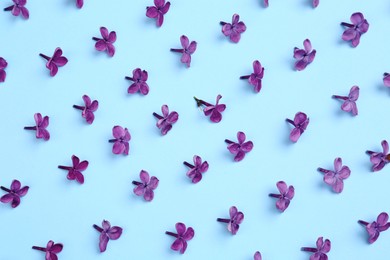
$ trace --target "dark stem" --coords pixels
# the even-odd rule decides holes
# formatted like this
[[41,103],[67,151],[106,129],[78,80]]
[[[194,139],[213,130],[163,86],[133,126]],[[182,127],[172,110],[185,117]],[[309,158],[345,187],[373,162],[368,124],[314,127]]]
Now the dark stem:
[[157,114],[157,113],[154,112],[153,115],[154,116],[159,119],[163,119],[163,117],[162,116]]
[[323,173],[327,173],[331,171],[324,169],[320,167],[318,168],[317,169],[317,170]]
[[51,60],[49,59],[51,58],[41,53],[38,55],[40,56],[47,60]]
[[75,105],[73,105],[73,108],[80,110],[84,110],[85,108],[86,107]]
[[13,9],[14,5],[4,8],[4,11],[11,11]]
[[347,100],[349,98],[344,96],[333,95],[332,98],[340,99],[345,100]]
[[250,75],[244,75],[246,76],[241,76],[240,79],[249,79],[250,77]]
[[58,168],[61,169],[66,170],[70,170],[72,167],[63,166],[59,165]]
[[217,218],[218,223],[219,222],[228,223],[230,222],[230,219]]
[[171,48],[170,51],[179,53],[183,53],[185,51],[182,49],[175,49]]
[[220,25],[224,25],[228,23],[222,21],[221,20]]
[[370,223],[360,220],[359,219],[358,223],[363,225],[366,226]]
[[374,153],[375,153],[375,152],[368,150],[367,149],[366,154],[371,155]]
[[33,249],[45,252],[47,251],[46,248],[35,246],[33,246],[32,249]]
[[98,41],[103,39],[101,39],[96,37],[92,37],[92,40]]
[[351,28],[355,26],[353,25],[348,23],[342,22],[341,25],[344,26]]
[[286,119],[286,121],[294,126],[296,126],[294,122],[295,121],[293,121],[290,119]]
[[27,126],[23,128],[26,130],[36,130],[36,127],[34,126],[35,127],[31,126]]
[[270,193],[269,196],[269,197],[276,198],[281,198],[281,195],[279,194],[274,194]]
[[303,247],[302,246],[301,251],[311,252],[315,253],[313,252],[317,252],[317,249],[315,248],[307,247]]
[[226,139],[225,138],[225,143],[231,144],[234,143],[233,141]]
[[128,80],[134,81],[135,80],[131,77],[125,76],[125,79]]
[[113,143],[119,140],[115,139],[111,139],[107,141],[110,143]]
[[132,184],[137,185],[143,184],[140,182],[136,181],[132,181]]
[[185,161],[184,160],[183,164],[192,169],[192,168],[196,167],[195,166]]
[[178,235],[172,232],[166,231],[165,233],[168,235],[172,236],[177,238],[178,236]]
[[0,189],[7,192],[11,193],[12,191],[9,189],[3,186],[0,186]]
[[383,76],[385,77],[389,75],[390,75],[389,73],[384,73]]
[[103,229],[95,224],[94,223],[93,228],[95,228],[97,231],[102,232],[103,230]]

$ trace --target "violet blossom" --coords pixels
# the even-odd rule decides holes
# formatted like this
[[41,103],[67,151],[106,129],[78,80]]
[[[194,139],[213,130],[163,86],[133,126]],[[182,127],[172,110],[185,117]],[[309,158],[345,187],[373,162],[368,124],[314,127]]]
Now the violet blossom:
[[309,252],[313,253],[310,258],[310,260],[327,260],[328,258],[327,254],[331,249],[331,241],[327,239],[324,242],[323,237],[319,237],[317,240],[316,244],[316,248],[308,247],[302,247],[301,249],[302,251]]
[[343,96],[333,95],[332,98],[344,100],[343,104],[341,105],[341,109],[346,112],[351,112],[353,116],[359,115],[358,114],[358,109],[356,103],[359,97],[359,90],[360,90],[358,86],[353,86],[350,90],[349,95],[347,96]]
[[166,135],[172,128],[172,125],[178,121],[179,115],[176,111],[171,111],[173,112],[169,113],[169,109],[167,105],[163,105],[161,109],[162,111],[162,115],[160,115],[154,112],[153,114],[158,120],[156,124],[156,125],[160,130],[161,128],[161,133],[162,135]]
[[209,166],[208,162],[206,161],[202,162],[202,160],[200,156],[195,155],[193,158],[194,165],[191,164],[185,161],[184,160],[183,164],[190,168],[187,172],[187,174],[186,175],[193,181],[191,182],[195,184],[202,180],[202,174],[206,172],[208,170]]
[[171,248],[171,249],[175,251],[179,251],[182,254],[184,254],[186,250],[187,246],[187,241],[189,241],[194,237],[195,233],[193,228],[189,227],[187,228],[185,224],[178,222],[175,226],[177,233],[166,231],[165,234],[172,236],[176,238],[174,242],[172,243]]
[[119,226],[115,226],[111,227],[111,225],[109,221],[105,220],[103,220],[102,225],[102,227],[100,227],[95,224],[92,226],[99,232],[100,232],[99,242],[99,246],[100,252],[102,252],[106,251],[107,243],[108,245],[109,240],[115,240],[119,239],[122,233],[123,229]]
[[32,249],[37,250],[44,252],[45,252],[45,260],[57,260],[58,258],[57,254],[61,252],[63,248],[63,244],[59,243],[54,243],[54,241],[50,240],[49,240],[45,249],[44,247],[33,246]]
[[358,12],[351,14],[350,21],[351,19],[352,24],[342,22],[341,25],[347,27],[342,36],[343,41],[351,41],[352,48],[353,47],[357,47],[359,44],[361,35],[362,35],[368,31],[369,27],[369,25],[367,21],[364,17],[362,13]]
[[61,169],[66,170],[68,171],[67,178],[69,180],[76,180],[78,183],[83,184],[84,182],[84,177],[82,173],[80,173],[88,168],[89,162],[85,160],[80,162],[79,158],[77,156],[73,155],[72,154],[71,160],[72,158],[72,166],[63,166],[59,165],[58,168]]
[[385,212],[383,212],[378,215],[377,220],[370,223],[369,223],[365,221],[359,220],[358,223],[364,225],[367,231],[369,236],[368,241],[371,244],[375,242],[378,238],[380,234],[380,232],[386,231],[390,226],[390,222],[388,222],[389,218],[388,214]]
[[15,4],[5,8],[4,7],[4,11],[11,11],[12,15],[17,16],[22,15],[24,19],[28,19],[29,17],[29,12],[27,8],[25,6],[27,2],[27,0],[12,0],[14,3]]
[[5,69],[6,68],[8,64],[6,60],[4,58],[0,57],[0,82],[4,82],[6,78],[6,74]]
[[232,233],[232,235],[236,235],[239,229],[239,225],[243,222],[244,218],[244,214],[241,212],[239,212],[235,206],[232,206],[229,210],[230,219],[217,218],[217,221],[229,224],[227,226],[228,231]]
[[238,14],[234,14],[232,17],[232,24],[221,21],[220,23],[222,26],[222,32],[225,36],[229,37],[232,42],[237,43],[238,43],[241,37],[241,33],[245,32],[246,30],[246,26],[243,21],[239,21],[240,17]]
[[216,99],[216,104],[214,105],[211,104],[195,97],[194,98],[196,102],[198,107],[201,108],[203,105],[203,111],[205,115],[206,116],[210,116],[210,120],[215,123],[219,123],[222,119],[222,112],[226,109],[226,105],[224,104],[219,104],[219,100],[223,97],[219,94]]
[[77,8],[81,9],[83,7],[84,1],[85,0],[76,0],[76,4]]
[[294,49],[294,58],[297,60],[295,64],[295,69],[299,71],[301,71],[305,69],[314,59],[316,54],[316,50],[311,48],[312,47],[311,43],[309,39],[307,39],[303,41],[304,49],[300,49],[296,47]]
[[82,110],[82,117],[86,119],[86,121],[88,124],[92,124],[95,118],[94,113],[98,108],[99,103],[98,102],[97,100],[91,101],[90,97],[87,95],[83,95],[82,98],[84,102],[84,106],[73,105],[73,108],[80,110]]
[[112,132],[114,139],[110,139],[109,141],[110,143],[114,143],[112,150],[113,154],[121,154],[128,155],[129,151],[129,141],[131,140],[131,136],[127,128],[124,128],[120,126],[114,126],[112,130]]
[[48,130],[46,128],[48,127],[49,123],[49,118],[48,116],[44,116],[42,119],[42,115],[40,113],[36,113],[34,114],[34,118],[36,125],[37,126],[27,126],[23,128],[26,130],[35,130],[36,132],[36,138],[39,139],[43,139],[46,141],[50,139],[50,134]]
[[274,198],[278,198],[278,200],[276,202],[276,207],[279,211],[284,212],[288,207],[295,194],[295,190],[293,186],[292,185],[288,186],[287,185],[284,181],[278,181],[276,185],[278,189],[280,194],[272,194],[274,193],[269,194],[269,196]]
[[294,126],[294,130],[293,128],[292,130],[289,137],[292,142],[297,142],[301,135],[303,134],[307,127],[309,123],[309,119],[306,114],[302,112],[299,112],[295,114],[294,121],[291,121],[293,120],[287,118],[286,121]]
[[[383,76],[383,82],[386,87],[390,87],[390,74],[388,73],[384,73]],[[1,74],[1,70],[0,72]]]
[[141,170],[140,174],[140,178],[141,182],[136,181],[132,181],[132,184],[136,185],[136,186],[133,191],[137,196],[143,196],[146,201],[152,201],[154,197],[154,190],[157,188],[159,183],[159,179],[154,176],[150,177],[147,171]]
[[341,193],[343,189],[344,185],[343,180],[347,179],[350,175],[351,172],[348,166],[343,166],[342,163],[342,159],[337,157],[334,161],[334,171],[325,169],[319,167],[317,170],[325,174],[323,179],[325,183],[332,187],[333,191],[337,193]]
[[256,251],[254,255],[254,260],[262,260],[262,256],[260,252],[258,251]]
[[268,7],[269,5],[269,0],[264,0],[263,5],[264,3],[264,7]]
[[22,187],[20,181],[18,180],[13,180],[9,189],[3,186],[0,186],[0,189],[8,193],[4,195],[0,198],[0,202],[5,203],[11,203],[11,208],[15,208],[19,205],[21,201],[20,198],[25,196],[29,190],[29,186],[26,186]]
[[313,0],[312,2],[313,8],[316,8],[319,4],[320,0]]
[[254,72],[249,75],[241,76],[240,79],[248,79],[249,84],[253,86],[254,86],[254,91],[257,93],[259,93],[262,87],[262,81],[264,74],[264,68],[258,60],[255,60],[253,63],[253,68]]
[[182,53],[181,61],[184,65],[185,63],[188,69],[190,66],[191,60],[191,56],[196,50],[197,46],[197,42],[196,41],[192,41],[190,44],[188,37],[184,35],[183,34],[180,38],[180,41],[183,48],[181,49],[175,49],[171,48],[170,51],[180,53]]
[[53,56],[51,57],[49,57],[41,53],[39,55],[45,59],[46,61],[47,59],[46,68],[50,70],[50,74],[53,78],[57,73],[58,71],[58,67],[60,67],[64,66],[68,63],[68,59],[64,56],[62,56],[63,52],[62,52],[61,48],[57,47],[54,52]]
[[117,39],[116,32],[114,31],[109,32],[106,27],[100,27],[100,31],[102,38],[92,37],[93,40],[96,41],[95,48],[96,50],[101,51],[107,51],[108,56],[113,57],[115,53],[115,46],[113,45]]
[[382,169],[386,164],[390,162],[389,146],[387,141],[385,140],[384,139],[381,143],[383,151],[384,152],[375,152],[368,150],[365,152],[370,156],[370,160],[373,165],[372,167],[372,171],[378,171]]
[[225,138],[225,142],[228,144],[227,149],[228,149],[230,153],[235,154],[234,161],[238,162],[244,159],[246,153],[250,152],[253,148],[254,145],[252,141],[249,141],[245,142],[246,138],[246,134],[240,131],[237,133],[237,137],[238,143],[232,141]]
[[146,9],[146,15],[147,17],[156,19],[156,25],[157,27],[161,27],[163,23],[164,19],[164,15],[168,12],[170,7],[170,3],[169,1],[165,3],[165,0],[154,0],[154,5],[156,6],[148,6]]
[[137,68],[132,71],[133,76],[131,77],[126,76],[125,79],[133,81],[133,85],[132,83],[128,88],[128,93],[133,94],[139,91],[141,94],[146,95],[149,93],[149,87],[147,83],[146,82],[148,78],[148,73],[146,70],[142,70],[139,68]]

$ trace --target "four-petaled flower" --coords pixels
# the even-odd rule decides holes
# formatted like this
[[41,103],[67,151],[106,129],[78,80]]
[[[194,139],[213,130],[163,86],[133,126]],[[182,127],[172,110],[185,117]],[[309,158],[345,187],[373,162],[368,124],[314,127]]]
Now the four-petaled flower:
[[140,175],[140,180],[143,182],[133,181],[131,183],[137,186],[133,189],[133,192],[138,196],[143,196],[146,201],[152,201],[154,197],[154,190],[158,187],[159,181],[159,179],[154,176],[150,177],[147,171],[141,170]]
[[373,223],[369,223],[365,221],[360,220],[357,222],[365,226],[369,236],[368,241],[371,244],[375,242],[378,238],[380,234],[380,232],[385,231],[390,227],[390,222],[388,222],[389,218],[388,214],[385,212],[383,212],[378,215],[377,220],[372,222]]
[[199,182],[202,178],[202,174],[206,172],[208,170],[209,166],[208,162],[206,161],[202,162],[202,160],[200,156],[195,155],[193,158],[194,165],[191,164],[185,161],[184,160],[183,164],[190,168],[187,173],[186,175],[191,179],[194,184]]
[[46,128],[48,127],[49,123],[49,118],[48,116],[44,116],[42,119],[42,115],[40,113],[36,113],[35,112],[34,117],[36,124],[36,126],[27,126],[23,128],[26,130],[36,130],[36,138],[38,139],[42,138],[46,141],[50,139],[50,134],[48,130]]
[[310,258],[310,260],[327,260],[328,258],[327,254],[331,249],[331,241],[327,239],[323,240],[323,237],[319,237],[317,240],[316,244],[317,248],[307,247],[302,247],[301,250],[307,252],[309,252],[313,253]]
[[112,150],[113,154],[121,154],[128,155],[129,151],[129,142],[131,138],[131,136],[127,128],[124,128],[120,126],[114,126],[112,130],[112,134],[115,139],[110,139],[109,141],[110,143],[114,143]]
[[[384,73],[383,76],[383,82],[386,87],[390,87],[390,74],[388,73]],[[1,76],[0,78],[1,80]]]
[[58,258],[57,254],[61,252],[63,248],[63,244],[59,243],[54,243],[54,241],[50,240],[49,240],[47,244],[46,248],[42,247],[34,246],[31,248],[33,249],[45,252],[45,260],[57,260]]
[[316,50],[311,48],[312,47],[311,43],[309,39],[307,39],[303,41],[304,49],[300,49],[296,47],[294,49],[294,58],[297,60],[295,64],[295,69],[299,71],[301,71],[305,69],[314,59],[316,54]]
[[238,43],[241,37],[241,33],[245,32],[246,30],[246,26],[243,21],[239,21],[240,17],[238,14],[234,14],[232,17],[232,24],[221,21],[220,23],[222,26],[222,32],[225,36],[229,37],[232,42],[237,43]]
[[4,82],[6,78],[6,74],[5,69],[6,68],[8,64],[4,58],[0,57],[0,82]]
[[348,96],[343,96],[333,95],[332,98],[334,98],[344,100],[343,104],[341,105],[341,109],[346,112],[351,112],[353,116],[359,115],[358,114],[358,109],[356,103],[359,97],[359,90],[360,90],[358,86],[353,86],[350,90],[350,92]]
[[254,145],[252,141],[249,141],[245,142],[246,138],[246,137],[245,133],[238,131],[237,136],[238,143],[225,139],[225,142],[228,144],[227,149],[231,152],[229,153],[235,154],[234,161],[238,162],[244,159],[246,153],[250,152],[253,148]]
[[92,124],[95,118],[94,113],[98,108],[99,103],[98,102],[97,100],[91,101],[90,97],[86,95],[83,95],[82,98],[84,101],[85,106],[83,106],[73,105],[74,108],[80,110],[82,110],[82,117],[86,119],[86,121],[88,124]]
[[274,198],[278,198],[278,200],[276,202],[276,207],[279,211],[283,212],[287,209],[289,205],[291,200],[293,199],[295,192],[295,190],[293,186],[292,185],[288,186],[287,185],[284,181],[278,181],[276,185],[280,193],[281,194],[272,194],[274,193],[269,194],[269,196]]
[[183,255],[186,250],[187,246],[187,241],[191,240],[194,237],[195,233],[193,228],[191,227],[186,228],[186,225],[182,223],[178,222],[175,226],[177,233],[175,233],[167,231],[165,233],[176,238],[174,242],[172,243],[171,248],[172,250],[176,251],[180,251],[181,255],[182,253]]
[[81,9],[83,7],[84,1],[85,0],[76,0],[76,4],[77,8]]
[[350,19],[352,23],[352,24],[347,23],[343,22],[340,24],[343,26],[348,27],[344,32],[341,38],[345,41],[351,41],[352,48],[353,47],[355,47],[359,45],[361,35],[367,32],[369,28],[369,25],[367,21],[364,17],[362,13],[358,12],[352,14]]
[[47,59],[46,67],[50,70],[50,74],[53,78],[57,73],[58,71],[58,67],[61,67],[67,64],[68,63],[68,59],[64,56],[62,56],[63,52],[62,52],[61,48],[57,47],[54,52],[53,56],[52,57],[48,57],[48,56],[41,53],[39,55],[45,59],[46,61]]
[[95,48],[96,50],[101,51],[107,51],[107,53],[110,57],[114,56],[115,52],[115,47],[113,44],[116,40],[117,39],[116,32],[114,31],[108,32],[107,28],[103,27],[100,27],[100,31],[101,35],[103,38],[92,37],[92,39],[96,41]]
[[228,223],[227,227],[228,231],[232,233],[235,236],[239,229],[239,223],[240,225],[243,221],[244,219],[244,215],[241,211],[240,213],[235,206],[232,206],[229,210],[230,219],[217,218],[218,223],[219,222]]
[[315,8],[319,5],[320,0],[313,0],[312,4],[314,9]]
[[0,186],[1,190],[8,192],[7,194],[3,195],[0,199],[1,203],[11,203],[11,208],[16,208],[20,203],[20,197],[22,197],[26,195],[29,189],[29,186],[27,186],[21,187],[21,184],[19,180],[13,180],[9,189],[3,186]]
[[262,260],[262,257],[260,252],[258,251],[256,251],[254,255],[254,260]]
[[294,126],[294,130],[293,128],[292,130],[289,137],[292,142],[297,142],[300,137],[306,129],[309,123],[309,119],[306,114],[302,112],[299,112],[295,114],[294,121],[291,121],[293,120],[287,118],[286,121]]
[[348,166],[343,166],[342,163],[342,159],[337,157],[334,161],[334,171],[331,170],[327,170],[319,167],[317,170],[325,174],[323,179],[325,183],[331,186],[334,192],[339,193],[341,193],[343,189],[344,185],[343,180],[347,179],[350,175],[351,172]]
[[211,104],[195,97],[194,98],[196,102],[198,107],[204,106],[203,111],[205,115],[206,116],[210,116],[210,120],[215,123],[219,123],[222,119],[222,115],[221,113],[226,109],[226,105],[224,104],[219,104],[219,100],[223,97],[219,94],[216,99],[216,104],[214,105]]
[[88,168],[89,162],[85,160],[80,162],[79,158],[77,156],[73,155],[71,156],[73,166],[63,166],[59,165],[58,168],[61,169],[66,170],[68,171],[67,178],[69,180],[76,180],[78,183],[83,184],[84,182],[84,177],[82,173],[80,173]]
[[129,86],[128,89],[128,93],[133,94],[139,91],[141,94],[146,95],[149,93],[149,87],[147,83],[146,82],[148,78],[148,73],[146,70],[142,70],[139,68],[137,68],[132,71],[133,76],[131,77],[126,76],[125,79],[133,81],[134,83]]
[[253,63],[253,68],[254,72],[249,75],[241,76],[240,79],[248,79],[249,84],[254,86],[254,91],[257,93],[259,93],[262,87],[262,81],[264,74],[264,68],[258,60],[255,60]]
[[115,226],[111,227],[110,222],[106,220],[103,220],[102,225],[102,227],[100,227],[95,224],[93,226],[97,231],[101,233],[99,239],[99,246],[100,252],[102,252],[106,251],[106,248],[109,240],[115,240],[119,239],[121,235],[123,230],[121,227]]
[[28,19],[29,17],[29,12],[27,8],[25,6],[27,2],[27,0],[12,0],[14,3],[14,5],[4,8],[4,11],[11,11],[12,15],[16,16],[22,15],[24,19]]
[[182,44],[183,49],[175,49],[171,48],[170,51],[175,52],[182,53],[181,62],[185,64],[186,64],[187,68],[191,67],[190,66],[191,60],[191,56],[196,50],[197,46],[197,42],[196,41],[192,41],[190,44],[188,37],[184,35],[183,34],[180,38],[181,46]]
[[381,143],[383,150],[383,152],[375,152],[368,150],[366,152],[369,156],[370,154],[370,160],[373,165],[372,168],[373,172],[381,170],[386,164],[390,162],[389,146],[387,141],[385,140],[384,139]]
[[146,16],[150,18],[155,18],[156,20],[156,25],[157,27],[161,27],[163,23],[164,19],[164,16],[168,11],[170,7],[170,3],[169,1],[165,3],[165,0],[154,0],[154,2],[155,6],[148,6],[146,9]]
[[179,115],[176,111],[171,111],[173,112],[169,113],[169,109],[167,105],[163,105],[161,109],[162,111],[162,116],[154,112],[153,114],[158,120],[156,124],[156,125],[160,130],[161,128],[161,133],[162,135],[166,135],[172,128],[172,125],[178,121]]

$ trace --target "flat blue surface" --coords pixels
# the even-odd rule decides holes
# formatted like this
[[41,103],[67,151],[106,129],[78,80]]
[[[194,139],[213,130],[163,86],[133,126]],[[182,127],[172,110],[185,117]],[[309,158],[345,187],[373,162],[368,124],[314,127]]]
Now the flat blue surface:
[[[18,209],[11,209],[9,205],[0,204],[1,245],[0,260],[44,259],[43,253],[31,249],[32,245],[45,246],[49,239],[65,244],[59,259],[252,259],[255,251],[261,251],[264,259],[308,259],[310,254],[300,251],[301,246],[314,246],[317,237],[323,236],[333,243],[329,259],[390,259],[390,231],[382,233],[375,244],[368,245],[366,231],[357,223],[358,219],[373,221],[381,211],[390,211],[387,192],[390,181],[390,166],[374,174],[365,150],[381,150],[380,141],[390,139],[388,117],[390,109],[389,92],[382,84],[382,73],[390,70],[390,40],[388,36],[390,4],[386,1],[322,1],[317,9],[313,9],[309,0],[285,1],[271,0],[267,10],[256,0],[228,1],[173,1],[162,28],[156,28],[154,22],[145,16],[145,9],[152,1],[86,1],[82,10],[77,9],[71,0],[28,1],[30,19],[26,21],[5,12],[0,14],[0,55],[8,61],[6,83],[0,83],[0,109],[2,113],[2,125],[0,129],[1,185],[8,186],[14,178],[31,187]],[[341,195],[334,194],[322,181],[323,176],[315,170],[320,167],[331,169],[337,156],[353,170]],[[350,14],[362,11],[371,26],[356,49],[341,40],[342,28],[340,22],[349,22]],[[153,201],[149,204],[133,194],[131,181],[137,179],[142,168],[161,180]],[[195,228],[195,235],[183,256],[169,249],[174,239],[164,234],[165,230],[174,231],[174,224],[179,221]],[[120,240],[109,242],[107,252],[100,254],[98,248],[98,233],[91,227],[105,219],[125,229]],[[223,96],[221,103],[228,105],[220,124],[213,124],[196,107],[193,95],[213,103],[218,93]],[[255,146],[242,162],[235,163],[224,142],[225,138],[235,140],[237,131],[244,131]],[[146,96],[127,94],[128,83],[123,77],[138,67],[149,71],[150,94]],[[113,155],[109,142],[113,125],[127,126],[132,136],[129,156]],[[302,72],[293,71],[293,47],[300,47],[307,37],[318,52],[315,61]],[[276,191],[275,183],[280,180],[295,186],[296,194],[288,209],[281,215],[275,208],[275,200],[268,197],[268,193]],[[114,57],[95,51],[91,36],[99,36],[100,25],[117,32],[116,53]],[[90,162],[83,185],[66,180],[66,171],[57,169],[57,165],[69,165],[72,154]],[[248,27],[238,44],[231,43],[221,33],[220,20],[231,22],[233,13],[238,13]],[[359,115],[355,118],[340,110],[341,102],[331,99],[332,94],[347,95],[352,84],[360,86]],[[164,103],[181,115],[167,136],[161,136],[151,113],[158,112]],[[183,161],[191,161],[195,153],[208,161],[211,166],[200,183],[193,185],[186,176]],[[288,140],[290,128],[284,120],[299,111],[305,112],[311,120],[307,130],[295,145]],[[33,132],[23,130],[24,126],[34,124],[33,115],[37,112],[50,116],[51,141],[36,140]],[[179,37],[183,34],[199,43],[189,70],[180,63],[180,55],[168,51],[180,47]],[[61,47],[70,63],[60,69],[56,77],[51,78],[39,53],[51,55],[56,47]],[[261,94],[255,94],[246,81],[240,81],[238,77],[251,73],[254,59],[259,59],[266,69]],[[245,218],[237,235],[233,237],[216,218],[228,216],[228,208],[233,205],[245,213]],[[82,104],[83,93],[100,101],[94,124],[88,126],[72,104]],[[1,2],[1,8],[7,7],[12,1]]]

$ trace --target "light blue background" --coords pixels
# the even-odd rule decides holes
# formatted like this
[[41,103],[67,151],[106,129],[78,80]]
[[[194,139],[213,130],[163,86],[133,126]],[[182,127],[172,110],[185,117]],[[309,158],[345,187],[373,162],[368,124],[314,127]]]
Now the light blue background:
[[[382,84],[382,73],[390,70],[390,40],[388,36],[390,5],[387,1],[322,1],[317,9],[312,9],[309,0],[284,1],[271,0],[269,9],[264,9],[258,0],[224,1],[173,1],[162,28],[156,28],[153,20],[146,18],[145,9],[152,1],[86,1],[83,10],[76,9],[74,1],[60,0],[28,1],[30,19],[26,21],[5,12],[0,14],[0,55],[8,61],[6,82],[0,85],[0,108],[2,112],[2,125],[0,129],[1,185],[8,186],[14,178],[31,187],[18,208],[12,210],[9,205],[0,204],[1,245],[0,260],[44,259],[43,253],[31,249],[32,245],[45,246],[50,239],[64,244],[64,249],[58,256],[63,259],[252,259],[254,252],[260,249],[264,259],[308,259],[310,254],[300,251],[301,246],[315,246],[316,237],[323,236],[332,241],[331,259],[390,259],[390,232],[383,232],[375,244],[368,245],[365,229],[357,223],[358,219],[373,221],[381,211],[389,211],[388,189],[390,181],[390,166],[374,174],[365,150],[381,150],[380,141],[390,139],[388,117],[390,93]],[[334,158],[339,156],[353,170],[342,194],[334,194],[322,181],[323,176],[315,170],[320,167],[332,169]],[[356,49],[341,40],[342,28],[340,22],[349,22],[350,14],[362,11],[371,25]],[[161,180],[151,204],[133,194],[131,181],[137,179],[142,168]],[[189,244],[184,256],[169,249],[173,239],[163,233],[167,230],[174,231],[174,224],[179,221],[195,228],[195,237]],[[120,240],[109,242],[107,251],[101,255],[98,250],[98,233],[91,226],[100,223],[104,218],[125,229]],[[193,95],[213,103],[218,93],[223,96],[221,102],[228,105],[220,124],[212,124],[195,106]],[[113,155],[108,140],[114,125],[126,126],[132,134],[129,157]],[[224,142],[225,137],[234,140],[238,131],[244,131],[255,146],[242,162],[235,163]],[[279,179],[295,186],[296,195],[287,211],[281,215],[274,207],[275,200],[268,197],[268,193],[277,191],[275,184]],[[150,94],[145,96],[127,94],[128,81],[123,78],[138,67],[149,71]],[[293,71],[293,47],[301,47],[305,38],[309,38],[317,52],[316,60],[302,72]],[[168,135],[161,137],[151,113],[159,111],[163,103],[180,114],[179,120]],[[94,50],[93,36],[99,36],[100,25],[117,32],[116,53],[113,58]],[[66,180],[66,171],[57,169],[57,165],[69,165],[72,154],[90,162],[83,185]],[[284,120],[299,111],[306,112],[312,121],[297,144],[291,144],[288,139],[290,128]],[[220,20],[230,22],[233,13],[238,13],[248,27],[238,44],[231,43],[221,33]],[[351,85],[358,85],[361,90],[358,102],[359,114],[355,119],[340,110],[341,102],[330,99],[333,94],[347,95]],[[187,177],[183,161],[191,162],[194,153],[209,161],[210,167],[200,184],[192,185]],[[23,130],[24,126],[34,124],[33,115],[37,112],[50,116],[51,141],[36,140],[33,132]],[[180,63],[180,55],[168,51],[180,47],[179,37],[183,34],[199,43],[189,70]],[[266,69],[261,94],[255,94],[246,81],[240,81],[238,77],[252,72],[252,61],[258,58]],[[61,47],[70,63],[60,69],[56,77],[51,78],[39,53],[51,55],[56,47]],[[245,213],[245,219],[237,235],[233,237],[216,218],[228,216],[228,208],[233,205]],[[101,102],[93,125],[87,125],[73,104],[82,104],[83,93]],[[1,8],[7,7],[12,1],[2,1]]]

